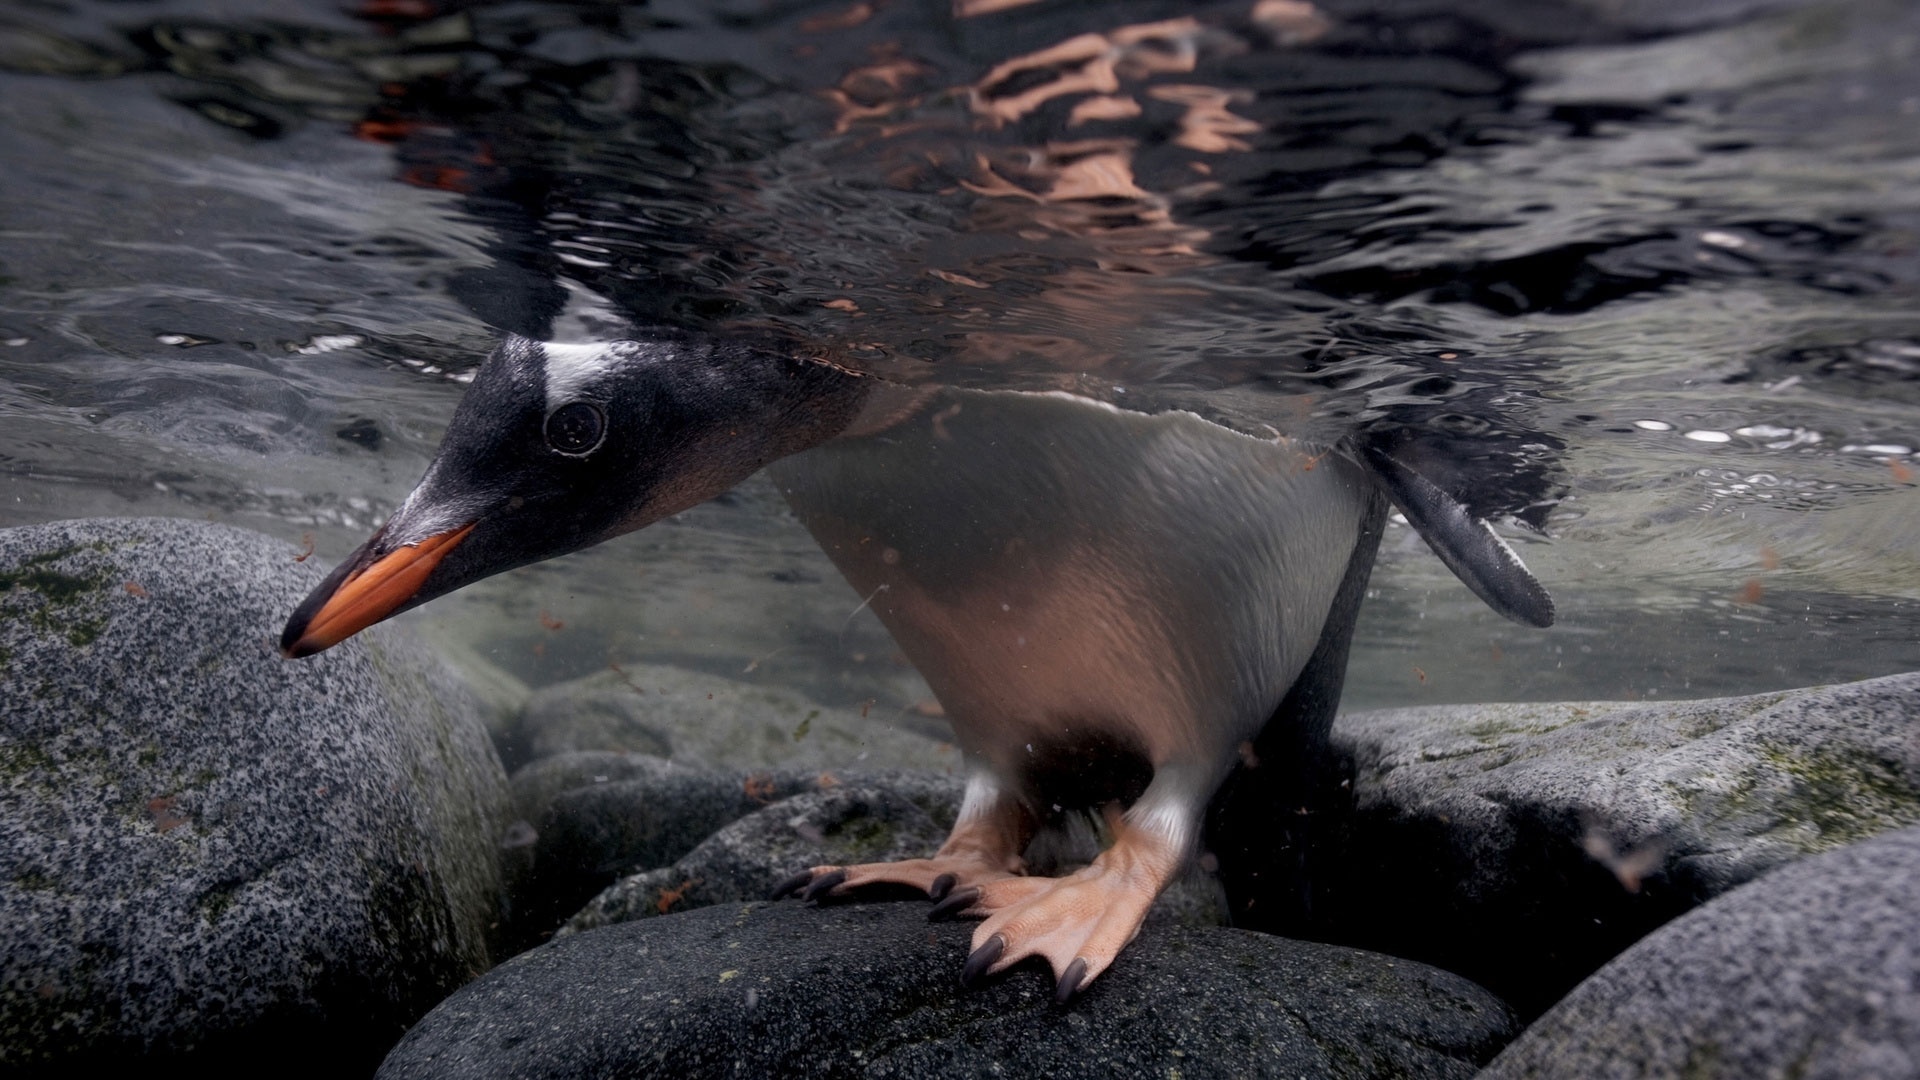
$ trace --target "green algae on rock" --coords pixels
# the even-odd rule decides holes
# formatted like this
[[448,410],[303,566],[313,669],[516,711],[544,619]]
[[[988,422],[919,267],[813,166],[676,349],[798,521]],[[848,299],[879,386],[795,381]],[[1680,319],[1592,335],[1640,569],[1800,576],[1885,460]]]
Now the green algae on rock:
[[505,777],[458,685],[400,631],[316,664],[283,661],[272,646],[273,628],[320,574],[280,540],[192,520],[100,519],[0,530],[0,695],[10,704],[0,715],[0,1071],[130,1065],[143,1069],[231,1066],[266,1047],[311,1063],[363,1070],[420,1012],[486,966],[500,888],[494,845],[505,815]]

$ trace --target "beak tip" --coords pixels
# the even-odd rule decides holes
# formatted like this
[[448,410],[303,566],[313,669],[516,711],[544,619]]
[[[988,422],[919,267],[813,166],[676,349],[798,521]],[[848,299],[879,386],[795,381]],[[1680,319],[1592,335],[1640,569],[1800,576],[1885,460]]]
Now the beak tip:
[[420,590],[446,553],[454,548],[476,527],[474,521],[375,557],[370,554],[381,533],[339,567],[296,609],[280,636],[279,649],[285,659],[298,659],[317,654],[419,601]]

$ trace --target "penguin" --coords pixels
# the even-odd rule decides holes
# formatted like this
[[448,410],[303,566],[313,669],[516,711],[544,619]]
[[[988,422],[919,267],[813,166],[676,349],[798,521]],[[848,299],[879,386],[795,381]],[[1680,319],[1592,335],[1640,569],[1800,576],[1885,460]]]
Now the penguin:
[[[669,336],[589,344],[545,344],[509,335],[481,365],[422,481],[385,524],[296,608],[281,638],[286,657],[312,656],[374,623],[489,575],[596,544],[716,496],[764,467],[829,558],[871,606],[943,704],[966,765],[966,789],[951,836],[931,857],[894,863],[807,868],[774,890],[817,900],[883,884],[916,888],[934,900],[933,917],[979,917],[961,979],[969,984],[1036,955],[1046,960],[1063,1003],[1103,973],[1138,932],[1151,903],[1197,853],[1205,810],[1248,746],[1311,678],[1337,685],[1351,628],[1391,500],[1469,586],[1504,615],[1532,626],[1552,623],[1552,600],[1503,540],[1385,443],[1354,438],[1332,446],[1244,435],[1186,412],[1140,413],[1069,393],[908,387],[750,344]],[[1058,878],[1027,874],[1022,855],[1042,821],[1076,808],[1105,813],[1114,840],[1088,865]]]

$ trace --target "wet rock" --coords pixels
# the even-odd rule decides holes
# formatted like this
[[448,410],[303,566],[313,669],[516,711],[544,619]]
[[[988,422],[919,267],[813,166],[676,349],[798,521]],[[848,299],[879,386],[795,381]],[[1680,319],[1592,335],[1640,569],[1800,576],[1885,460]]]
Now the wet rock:
[[[937,848],[957,809],[962,787],[956,778],[900,771],[730,770],[688,768],[639,754],[567,754],[528,766],[514,776],[519,808],[530,816],[526,869],[512,871],[514,905],[512,944],[523,947],[538,941],[595,895],[635,871],[667,870],[728,824],[796,795],[848,786],[879,785],[935,820],[939,833],[920,855]],[[759,896],[801,863],[783,868],[741,895]]]
[[744,683],[671,666],[634,664],[535,691],[503,750],[510,767],[564,753],[583,751],[625,751],[666,758],[685,765],[724,768],[914,768],[941,771],[958,766],[958,752],[951,745],[889,719],[825,706],[784,688]]
[[880,787],[842,785],[792,796],[739,819],[699,844],[676,864],[627,877],[597,895],[562,927],[562,934],[724,902],[764,898],[778,881],[811,866],[893,861],[929,856],[942,844],[948,831],[918,806],[899,795]]
[[1615,954],[1668,920],[1775,867],[1920,820],[1920,672],[1843,685],[1728,699],[1650,704],[1609,703],[1448,706],[1346,715],[1333,729],[1337,746],[1352,758],[1354,811],[1338,842],[1313,862],[1312,911],[1286,928],[1419,958],[1466,974],[1506,997],[1525,1015],[1536,1014]]
[[790,902],[724,905],[572,935],[516,958],[454,995],[411,1031],[380,1068],[382,1080],[505,1077],[527,1080],[618,1075],[871,1077],[1046,1076],[1055,1078],[1137,1076],[1469,1077],[1513,1034],[1511,1013],[1486,991],[1450,973],[1374,954],[1227,929],[1149,930],[1069,1009],[1053,1005],[1051,977],[1026,965],[971,991],[957,985],[972,925],[927,922],[922,904],[851,904],[817,908]]
[[[594,897],[560,929],[563,934],[730,901],[762,899],[775,883],[809,867],[893,861],[931,856],[947,838],[961,793],[958,782],[912,774],[879,774],[786,798],[732,823],[699,845],[675,865],[627,876]],[[1216,926],[1228,923],[1224,895],[1214,878],[1195,870],[1170,885],[1156,900],[1147,917],[1148,925]],[[1033,872],[1060,876],[1086,864],[1100,848],[1091,830],[1075,830],[1036,860],[1031,848],[1028,863]]]
[[1483,1074],[1489,1080],[1532,1078],[1722,1077],[1758,1080],[1851,1080],[1920,1076],[1920,829],[1906,829],[1779,869],[1664,927],[1616,958],[1540,1019]]
[[287,544],[243,530],[183,520],[105,518],[0,531],[0,822],[0,1072],[73,1074],[81,1063],[107,1068],[139,1056],[139,1069],[257,1067],[260,1052],[333,1073],[366,1069],[408,1024],[449,991],[486,968],[500,887],[493,849],[506,812],[505,778],[460,684],[397,631],[380,630],[306,662],[282,661],[275,646],[281,623],[323,572]]

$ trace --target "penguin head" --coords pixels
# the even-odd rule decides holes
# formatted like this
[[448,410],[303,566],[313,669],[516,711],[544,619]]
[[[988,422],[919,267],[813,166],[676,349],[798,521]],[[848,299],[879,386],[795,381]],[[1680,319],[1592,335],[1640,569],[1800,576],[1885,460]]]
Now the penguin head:
[[422,480],[393,516],[298,606],[282,634],[281,649],[290,658],[317,653],[377,622],[491,574],[581,549],[679,512],[725,491],[770,461],[822,441],[842,428],[858,406],[860,379],[831,368],[746,347],[677,340],[551,345],[509,335],[479,368]]

